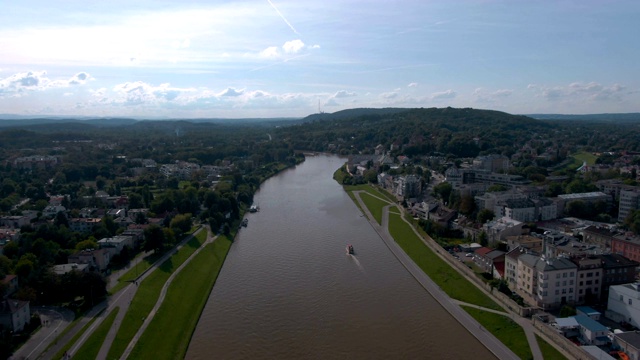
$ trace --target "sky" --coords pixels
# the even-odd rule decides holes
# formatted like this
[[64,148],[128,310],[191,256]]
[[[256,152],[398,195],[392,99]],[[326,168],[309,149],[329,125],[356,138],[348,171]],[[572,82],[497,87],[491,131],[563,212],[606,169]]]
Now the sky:
[[320,1],[294,0],[173,1],[129,0],[90,1],[64,0],[0,0],[0,114],[156,118],[232,118],[301,117],[321,111],[330,112],[359,107],[466,107],[498,110],[516,114],[549,113],[574,114],[640,112],[640,1],[590,0],[405,0],[328,0]]

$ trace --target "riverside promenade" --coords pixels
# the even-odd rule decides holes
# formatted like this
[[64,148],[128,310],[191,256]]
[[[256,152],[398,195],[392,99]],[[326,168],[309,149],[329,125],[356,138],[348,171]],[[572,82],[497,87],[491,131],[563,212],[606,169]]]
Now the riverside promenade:
[[[362,200],[360,195],[362,191],[354,191],[353,193],[357,201],[368,220],[371,225],[390,250],[415,279],[459,322],[475,337],[482,343],[499,359],[519,359],[519,357],[479,323],[470,315],[460,307],[460,303],[453,300],[428,277],[402,249],[395,241],[388,231],[389,209],[390,205],[384,207],[381,225],[376,222],[373,216]],[[543,358],[536,341],[535,346],[531,346],[533,355],[535,360],[542,360]],[[385,198],[380,200],[388,202]],[[509,316],[506,312],[504,315]]]

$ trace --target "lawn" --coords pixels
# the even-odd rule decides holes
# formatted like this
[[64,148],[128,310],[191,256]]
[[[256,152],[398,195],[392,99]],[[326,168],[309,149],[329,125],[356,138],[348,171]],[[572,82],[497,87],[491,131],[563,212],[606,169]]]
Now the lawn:
[[207,231],[202,231],[190,240],[179,251],[163,263],[144,280],[140,283],[139,288],[124,318],[121,326],[108,353],[108,359],[119,358],[123,353],[131,340],[143,323],[145,319],[157,301],[162,288],[174,270],[182,264],[206,239]]
[[94,359],[96,358],[103,343],[118,313],[121,308],[116,307],[103,321],[74,355],[75,358],[82,359]]
[[152,266],[155,261],[161,257],[164,253],[153,253],[144,257],[142,261],[141,261],[135,265],[118,279],[118,283],[109,291],[111,295],[116,293],[125,287],[139,275]]
[[[72,337],[70,341],[59,350],[53,357],[53,359],[61,359],[66,351],[67,352],[93,323],[96,320],[97,316],[89,321]],[[59,334],[56,338],[45,350],[45,352],[52,346],[54,345],[72,329],[76,325],[80,318],[76,318],[71,324],[66,327],[64,331]]]
[[213,243],[208,245],[179,273],[171,284],[166,298],[153,320],[132,351],[130,358],[151,359],[183,359],[187,350],[191,335],[195,329],[200,315],[223,264],[231,244],[230,240],[225,237],[220,237]]
[[573,161],[567,165],[567,168],[574,170],[578,168],[583,165],[583,162],[587,161],[587,165],[591,166],[595,164],[597,157],[591,153],[582,151],[584,152],[580,152],[570,155],[573,159]]
[[567,358],[560,352],[554,347],[544,340],[537,335],[536,334],[536,338],[542,353],[545,360],[566,360]]
[[501,307],[439,257],[415,234],[410,225],[403,221],[400,215],[389,213],[389,231],[393,238],[421,269],[443,290],[452,298],[484,307],[499,310],[503,310]]
[[463,306],[463,309],[476,319],[487,330],[495,336],[518,356],[522,359],[533,359],[533,357],[524,331],[519,325],[509,318],[501,315],[473,308]]
[[360,197],[365,205],[369,210],[373,216],[376,221],[380,224],[382,223],[382,211],[385,206],[389,205],[389,203],[379,199],[373,196],[368,193],[360,193]]

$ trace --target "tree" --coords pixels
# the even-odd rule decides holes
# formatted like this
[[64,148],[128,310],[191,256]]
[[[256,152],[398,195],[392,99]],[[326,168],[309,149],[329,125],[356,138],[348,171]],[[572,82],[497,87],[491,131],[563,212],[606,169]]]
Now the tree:
[[477,219],[478,223],[483,224],[495,218],[495,216],[494,212],[488,209],[483,209],[478,212]]
[[479,237],[478,237],[480,245],[485,246],[485,248],[488,244],[488,238],[487,234],[483,231],[479,234]]
[[162,250],[166,241],[165,236],[163,230],[160,226],[153,224],[155,225],[151,225],[144,231],[145,239],[143,247],[145,251],[149,251],[153,250],[153,251],[157,252]]
[[177,215],[171,220],[170,224],[170,228],[175,232],[181,235],[191,230],[192,224],[192,217],[190,213],[185,214],[181,214]]
[[98,245],[94,238],[90,239],[84,240],[77,243],[75,248],[78,252],[79,251],[90,249],[97,249]]
[[452,186],[450,183],[446,182],[442,182],[434,187],[433,190],[434,195],[435,195],[440,198],[443,202],[448,200],[452,191]]

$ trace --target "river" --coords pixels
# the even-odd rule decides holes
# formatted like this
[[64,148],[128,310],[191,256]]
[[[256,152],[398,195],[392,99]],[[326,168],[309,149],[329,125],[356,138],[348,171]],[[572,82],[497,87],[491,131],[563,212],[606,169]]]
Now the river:
[[[248,227],[242,229],[231,248],[194,333],[186,355],[187,359],[417,359],[493,359],[493,355],[444,310],[407,271],[389,250],[348,196],[332,178],[333,173],[345,160],[334,156],[320,155],[309,157],[296,168],[287,170],[263,183],[253,200],[261,207],[259,212],[248,215]],[[354,245],[355,256],[347,255],[344,248],[349,243]]]

